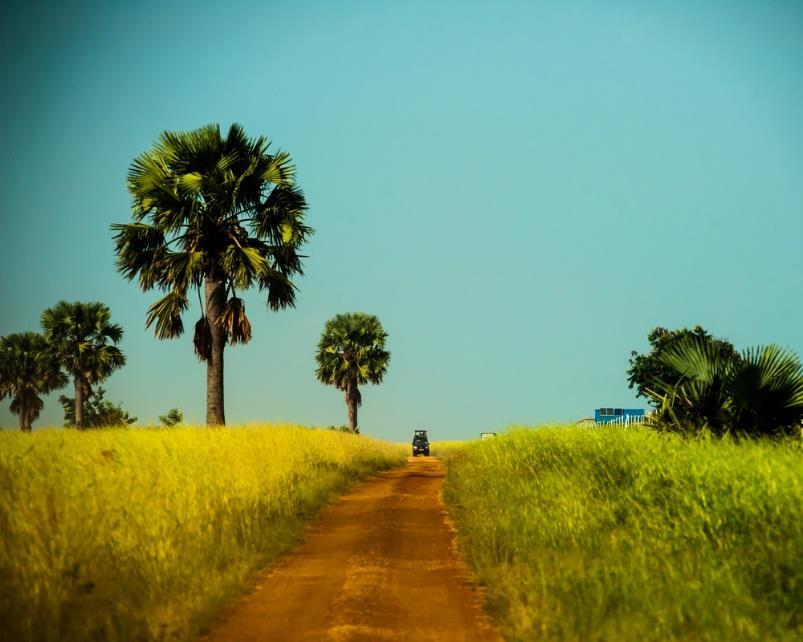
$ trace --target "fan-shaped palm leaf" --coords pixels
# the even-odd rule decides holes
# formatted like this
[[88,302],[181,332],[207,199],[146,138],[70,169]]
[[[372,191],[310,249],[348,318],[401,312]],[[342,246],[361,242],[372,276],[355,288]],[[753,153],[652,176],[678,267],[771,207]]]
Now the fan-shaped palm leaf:
[[770,435],[798,430],[803,416],[803,368],[799,359],[790,351],[772,345],[745,350],[739,358],[726,354],[710,343],[695,339],[690,339],[680,343],[662,357],[663,362],[680,376],[678,383],[670,384],[660,381],[647,393],[660,402],[659,423],[673,430],[687,432],[709,430],[717,435],[732,432],[744,435]]
[[773,345],[746,349],[742,355],[742,361],[731,370],[727,383],[727,390],[731,400],[730,409],[735,429],[740,432],[754,435],[788,433],[798,430],[803,416],[803,366],[797,356],[789,350],[785,350]]

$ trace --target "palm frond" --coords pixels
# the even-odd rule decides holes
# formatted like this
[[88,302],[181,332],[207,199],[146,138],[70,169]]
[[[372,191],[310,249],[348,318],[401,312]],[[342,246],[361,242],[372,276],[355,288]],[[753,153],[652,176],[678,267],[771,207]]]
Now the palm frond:
[[164,231],[156,227],[142,223],[133,224],[113,224],[110,228],[118,233],[114,237],[116,256],[116,267],[129,281],[138,276],[140,287],[146,291],[158,284],[166,283],[166,278],[162,270],[162,261],[167,251]]
[[174,289],[155,302],[149,307],[146,322],[146,328],[156,323],[154,335],[160,339],[176,338],[182,334],[184,329],[181,315],[189,306],[186,294]]
[[199,251],[192,251],[180,252],[165,252],[162,256],[159,266],[164,282],[170,284],[174,290],[185,292],[191,286],[197,286],[201,284],[204,276],[204,253]]
[[258,247],[250,247],[233,241],[224,251],[221,262],[222,267],[226,275],[237,289],[244,289],[249,287],[269,272],[269,267],[265,258]]
[[252,230],[258,238],[267,240],[274,245],[288,245],[292,247],[298,247],[312,234],[312,229],[303,224],[303,219],[307,206],[303,192],[297,186],[278,186],[272,190],[268,196],[253,213]]
[[279,186],[287,186],[291,185],[295,175],[295,168],[291,161],[288,153],[279,151],[267,160],[260,176],[262,181]]

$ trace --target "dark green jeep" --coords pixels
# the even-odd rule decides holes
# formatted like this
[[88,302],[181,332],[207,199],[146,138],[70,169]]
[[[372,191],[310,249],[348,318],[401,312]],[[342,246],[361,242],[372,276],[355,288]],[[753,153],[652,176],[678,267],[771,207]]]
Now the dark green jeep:
[[427,456],[430,456],[430,448],[426,430],[415,430],[412,445],[412,453],[414,457],[420,454]]

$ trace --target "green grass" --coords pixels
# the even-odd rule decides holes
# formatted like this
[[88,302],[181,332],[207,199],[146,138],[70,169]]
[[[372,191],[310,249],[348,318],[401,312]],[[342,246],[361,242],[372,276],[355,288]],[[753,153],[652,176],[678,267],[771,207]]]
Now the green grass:
[[799,444],[745,443],[685,440],[640,429],[550,427],[535,430],[515,429],[493,441],[476,442],[446,456],[449,466],[444,495],[459,531],[460,546],[481,583],[487,587],[488,608],[508,640],[590,641],[743,640],[803,640],[803,451]]
[[218,608],[240,591],[255,572],[298,541],[306,523],[324,503],[357,479],[378,470],[403,463],[408,449],[339,432],[284,426],[221,428],[140,429],[95,431],[47,430],[28,434],[0,432],[0,614],[1,638],[18,641],[81,641],[188,640],[205,627]]
[[431,456],[445,459],[458,452],[462,452],[470,444],[474,441],[434,441],[430,443],[430,452]]

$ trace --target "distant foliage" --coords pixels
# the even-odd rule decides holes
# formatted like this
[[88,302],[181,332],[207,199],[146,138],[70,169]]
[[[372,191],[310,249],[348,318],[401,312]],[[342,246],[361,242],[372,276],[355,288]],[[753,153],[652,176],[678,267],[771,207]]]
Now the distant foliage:
[[38,418],[44,405],[41,396],[66,385],[68,380],[61,371],[58,360],[47,341],[42,335],[31,332],[23,332],[0,337],[0,399],[11,398],[10,411],[19,416],[20,429],[25,432],[31,431],[33,422]]
[[328,430],[339,432],[351,433],[352,429],[347,425],[339,425],[341,426],[330,425],[329,427],[328,425]]
[[727,358],[738,359],[739,355],[733,345],[726,340],[714,338],[709,332],[698,324],[692,329],[684,328],[672,331],[662,327],[653,328],[648,337],[651,348],[650,353],[642,354],[632,350],[629,362],[630,366],[627,373],[630,388],[636,388],[637,396],[646,398],[657,407],[661,404],[649,394],[649,390],[654,390],[658,382],[673,385],[679,382],[681,378],[675,369],[665,363],[663,359],[664,354],[683,341],[690,339],[696,339],[707,344]]
[[61,301],[54,306],[45,310],[40,317],[45,336],[61,366],[73,379],[75,392],[73,418],[75,427],[85,427],[84,414],[85,400],[92,392],[92,386],[103,382],[116,370],[126,365],[126,358],[118,346],[123,336],[123,330],[120,325],[111,321],[111,312],[108,306],[99,302],[71,302]]
[[380,384],[387,370],[391,355],[385,348],[387,334],[376,316],[358,312],[354,313],[339,314],[326,322],[316,353],[317,368],[316,373],[318,380],[325,384],[334,386],[343,392],[348,411],[350,428],[354,432],[358,432],[358,409],[362,402],[362,396],[358,386],[369,383]]
[[675,432],[688,433],[710,432],[715,435],[762,436],[799,435],[803,416],[803,365],[793,352],[772,345],[747,349],[740,355],[729,354],[711,342],[696,338],[687,338],[662,353],[661,362],[672,374],[668,381],[656,381],[648,393],[660,410],[654,422],[658,427]]
[[[121,404],[115,405],[111,402],[104,399],[105,391],[101,386],[90,393],[84,404],[84,415],[83,428],[91,428],[125,426],[135,423],[137,418],[130,415],[127,411],[123,409]],[[59,401],[63,408],[66,427],[75,426],[75,399],[61,394]]]
[[160,416],[159,418],[162,423],[163,424],[168,427],[172,427],[177,425],[183,422],[184,418],[183,414],[178,408],[173,408],[165,415]]

